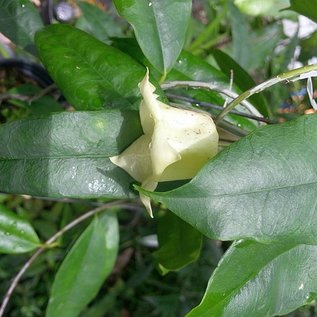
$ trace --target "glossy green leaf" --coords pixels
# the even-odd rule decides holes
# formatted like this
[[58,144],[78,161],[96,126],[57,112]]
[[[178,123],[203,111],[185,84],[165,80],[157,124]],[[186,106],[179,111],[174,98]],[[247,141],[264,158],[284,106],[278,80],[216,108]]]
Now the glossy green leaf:
[[0,204],[0,253],[5,253],[14,254],[28,252],[33,250],[40,246],[40,242],[37,235],[31,225],[27,221],[11,211],[4,206],[5,205]]
[[13,43],[22,48],[28,51],[33,54],[36,54],[36,49],[34,45],[34,35],[36,31],[40,30],[43,26],[43,24],[39,14],[33,4],[28,0],[0,0],[0,32],[10,39]]
[[233,316],[246,317],[252,316],[265,317],[284,315],[303,305],[310,303],[317,297],[317,247],[313,245],[295,245],[282,241],[272,244],[262,244],[255,242],[242,240],[233,244],[223,258],[211,277],[205,294],[200,305],[192,310],[186,317],[229,317]]
[[246,18],[239,10],[232,1],[229,1],[228,4],[230,16],[232,35],[232,54],[235,61],[244,68],[248,70],[249,63],[250,58],[251,60],[251,49],[249,37],[250,35],[250,31],[248,21]]
[[160,248],[153,254],[159,269],[163,275],[171,271],[176,271],[193,262],[196,261],[200,253],[202,242],[202,234],[169,211],[168,211],[163,216],[158,217],[158,226],[157,233]]
[[191,14],[192,0],[179,0],[175,1],[165,0],[115,0],[114,2],[119,13],[123,17],[133,26],[137,40],[144,54],[153,65],[160,71],[165,74],[172,68],[183,47],[187,28]]
[[317,144],[317,115],[302,116],[295,120],[286,123],[268,126],[259,129],[228,147],[207,163],[194,179],[184,186],[168,192],[148,194],[155,200],[161,202],[182,219],[186,221],[210,238],[215,238],[223,240],[233,240],[241,238],[248,238],[266,242],[286,238],[296,241],[311,243],[316,243],[317,213],[316,201],[317,189],[317,154],[316,150]]
[[[216,50],[212,50],[212,54],[221,70],[225,74],[230,78],[232,70],[233,74],[233,82],[242,90],[240,91],[245,91],[251,88],[256,86],[256,84],[252,77],[236,62],[227,54],[219,50],[215,49]],[[268,116],[270,112],[265,97],[260,93],[252,96],[249,100],[264,116]]]
[[317,14],[316,10],[317,4],[317,0],[290,0],[291,7],[287,8],[297,12],[298,13],[304,15],[314,21],[317,22]]
[[229,86],[229,82],[227,76],[221,71],[217,69],[201,58],[194,55],[185,51],[182,51],[173,69],[168,76],[166,80],[192,80],[210,82],[215,84],[219,84],[219,86]]
[[6,124],[0,125],[0,191],[38,196],[62,197],[66,196],[73,197],[124,197],[135,196],[129,185],[134,181],[128,174],[111,163],[108,157],[118,154],[142,134],[139,118],[139,114],[135,111],[108,110],[108,111],[61,113],[35,118],[21,120]]
[[123,33],[119,25],[113,18],[110,14],[102,10],[95,5],[90,4],[82,1],[78,1],[78,5],[81,10],[83,15],[78,19],[76,23],[76,27],[94,36],[101,41],[107,43],[107,44],[111,43],[110,37],[122,37]]
[[111,272],[116,259],[118,248],[119,238],[118,223],[115,214],[105,213],[96,217],[93,221],[82,234],[68,253],[57,273],[51,291],[51,295],[46,313],[46,317],[76,317],[97,294],[105,279]]
[[[140,96],[138,84],[144,76],[146,71],[144,67],[127,55],[114,48],[107,45],[101,42],[92,36],[80,30],[68,25],[56,24],[47,27],[36,34],[35,40],[39,53],[41,59],[48,71],[67,99],[77,110],[94,110],[101,109],[105,107],[112,107],[131,108],[134,104],[140,100]],[[133,106],[137,108],[138,104]]]

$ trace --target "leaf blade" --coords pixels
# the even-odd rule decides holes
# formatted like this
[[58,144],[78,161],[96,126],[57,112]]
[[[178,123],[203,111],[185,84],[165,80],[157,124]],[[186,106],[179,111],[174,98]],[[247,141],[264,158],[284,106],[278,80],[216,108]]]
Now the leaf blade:
[[188,0],[169,1],[167,0],[157,0],[151,1],[143,0],[139,1],[133,0],[128,1],[116,0],[114,2],[119,13],[122,16],[133,26],[137,40],[144,54],[154,66],[165,75],[173,66],[184,45],[186,28],[189,22],[191,11],[191,5],[192,1]]
[[107,44],[111,43],[110,37],[123,37],[123,33],[120,27],[108,13],[102,10],[96,6],[79,0],[78,5],[81,10],[83,14],[76,22],[76,27],[93,35],[98,39],[103,42]]
[[197,260],[198,256],[199,256],[202,244],[202,234],[169,211],[167,213],[158,219],[158,232],[157,230],[159,244],[159,248],[153,255],[158,267],[162,274],[166,274],[170,271],[177,271],[189,264]]
[[316,245],[299,245],[282,241],[272,244],[261,244],[254,241],[244,241],[234,242],[210,278],[205,295],[200,304],[191,311],[185,317],[230,316],[257,316],[261,317],[268,316],[284,315],[307,303],[316,297],[317,283],[316,279],[310,278],[316,274],[315,264],[317,253]]
[[163,193],[149,193],[150,197],[164,204],[177,215],[195,227],[208,237],[224,240],[232,240],[244,238],[265,242],[274,241],[284,237],[294,241],[316,243],[315,231],[316,225],[314,220],[308,221],[317,211],[315,202],[317,175],[315,146],[317,142],[317,135],[315,131],[317,116],[312,116],[302,116],[297,119],[283,124],[264,127],[245,137],[218,154],[215,158],[210,161],[191,182],[177,189]]
[[304,15],[314,21],[317,22],[317,16],[315,8],[316,8],[317,2],[316,0],[290,0],[290,3],[291,5],[288,9],[295,11],[300,14]]
[[117,255],[119,238],[118,223],[115,214],[105,213],[100,216],[97,216],[78,239],[75,244],[67,255],[57,273],[52,288],[52,292],[46,314],[47,317],[76,317],[96,295],[105,279],[110,273],[113,267]]
[[[212,50],[212,54],[222,71],[230,78],[230,72],[233,71],[233,80],[236,85],[242,90],[240,91],[245,91],[257,85],[256,84],[252,77],[236,62],[228,55],[220,50],[215,49]],[[269,116],[270,110],[268,107],[267,102],[263,94],[260,93],[255,95],[250,98],[250,100],[264,116]]]
[[38,13],[33,4],[29,1],[7,0],[0,0],[0,32],[9,38],[13,43],[35,55],[36,55],[36,49],[34,45],[34,38],[35,32],[39,30],[43,27],[43,23]]
[[135,103],[140,100],[140,94],[138,88],[138,84],[144,76],[146,69],[130,57],[116,49],[101,42],[92,36],[80,30],[68,25],[56,24],[47,27],[36,34],[35,41],[41,59],[48,71],[67,99],[77,110],[99,110],[105,107],[115,107],[136,108]]
[[142,134],[138,113],[134,111],[109,110],[105,111],[60,113],[34,118],[25,119],[2,125],[0,129],[0,191],[23,194],[27,193],[35,196],[91,198],[96,197],[112,197],[119,198],[134,197],[134,193],[130,187],[133,180],[128,174],[116,167],[110,162],[109,157],[118,154]]
[[20,217],[5,207],[4,205],[0,204],[0,253],[16,254],[33,251],[40,246],[40,241],[37,235],[31,225],[24,219]]

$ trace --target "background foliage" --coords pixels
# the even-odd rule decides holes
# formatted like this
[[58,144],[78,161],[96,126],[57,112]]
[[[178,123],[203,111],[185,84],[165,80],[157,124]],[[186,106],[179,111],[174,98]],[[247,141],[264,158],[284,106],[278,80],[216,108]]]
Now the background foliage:
[[[0,249],[3,254],[0,259],[0,297],[4,296],[12,278],[29,257],[31,252],[43,247],[43,252],[24,275],[14,292],[6,310],[7,316],[18,317],[60,316],[191,316],[316,316],[315,300],[317,296],[316,264],[316,115],[303,115],[312,111],[307,95],[306,82],[298,81],[276,86],[250,97],[249,111],[240,105],[219,124],[222,152],[206,165],[191,182],[163,184],[156,193],[147,193],[157,202],[154,219],[150,221],[138,201],[133,179],[111,163],[108,158],[119,153],[142,134],[137,110],[141,99],[138,86],[148,66],[161,101],[179,102],[185,107],[202,108],[216,117],[226,98],[219,90],[234,96],[295,66],[313,61],[316,54],[316,31],[302,35],[301,14],[317,22],[317,1],[289,0],[270,1],[244,0],[167,1],[163,0],[69,1],[59,16],[60,3],[54,3],[55,15],[47,0],[39,6],[28,0],[0,0],[0,32],[11,41],[0,41],[0,192]],[[53,243],[43,244],[66,225],[95,208],[103,208],[110,201],[109,210],[99,213],[56,238]],[[215,90],[191,88],[189,81],[212,84]],[[241,116],[241,112],[263,117],[269,125]],[[174,88],[167,85],[174,80],[187,81],[187,85]],[[289,34],[286,22],[295,24],[294,32]]]

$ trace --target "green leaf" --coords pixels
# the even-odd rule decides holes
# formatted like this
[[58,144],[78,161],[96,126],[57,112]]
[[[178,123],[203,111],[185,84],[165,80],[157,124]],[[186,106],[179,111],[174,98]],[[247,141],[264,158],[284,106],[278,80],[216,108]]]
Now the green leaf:
[[[250,59],[248,62],[248,70],[257,69],[263,69],[265,66],[265,61],[272,59],[272,53],[278,44],[280,39],[284,37],[282,26],[279,24],[273,24],[262,28],[256,31],[251,33],[249,39],[251,54]],[[254,45],[255,42],[261,43],[261,45]]]
[[175,1],[165,0],[115,0],[114,3],[120,15],[122,16],[133,26],[137,40],[144,54],[153,65],[160,71],[165,74],[172,68],[183,47],[187,28],[191,14],[192,0],[179,0]]
[[170,271],[176,271],[193,262],[196,261],[200,253],[202,242],[202,234],[169,211],[167,211],[164,215],[158,218],[158,232],[157,230],[159,244],[160,248],[153,254],[155,259],[162,274],[166,274]]
[[232,1],[228,1],[228,6],[230,15],[232,35],[232,54],[235,61],[244,68],[248,70],[249,63],[250,58],[251,60],[251,49],[249,37],[250,31],[248,22],[246,18],[239,10]]
[[43,26],[43,24],[39,14],[32,3],[28,0],[0,0],[0,32],[4,34],[7,37],[15,44],[23,49],[28,51],[33,54],[36,54],[36,49],[34,45],[34,35],[36,31],[40,30]]
[[304,15],[314,21],[317,22],[317,14],[316,10],[317,4],[317,0],[290,0],[290,2],[291,6],[288,9],[295,11],[300,14]]
[[[14,99],[10,99],[9,102],[17,106],[25,108],[30,110],[32,114],[38,115],[49,114],[53,112],[60,112],[65,110],[52,96],[47,95],[38,98],[32,101],[27,101]],[[41,92],[41,89],[37,86],[30,84],[23,84],[16,87],[11,88],[9,91],[10,94],[28,96],[32,97]]]
[[61,113],[35,118],[25,119],[6,124],[0,125],[0,192],[23,193],[38,196],[61,197],[112,197],[123,198],[134,196],[134,192],[130,188],[133,179],[125,172],[111,163],[108,157],[118,154],[142,134],[139,118],[139,114],[135,111],[108,110],[104,111]]
[[46,313],[46,317],[76,317],[97,294],[105,279],[111,272],[117,256],[119,238],[118,223],[115,214],[109,213],[105,213],[96,217],[79,238],[69,252],[63,262],[57,273],[53,284],[50,298]]
[[123,33],[118,23],[106,12],[102,10],[95,5],[90,4],[79,0],[78,4],[83,14],[76,22],[76,27],[94,36],[101,41],[107,44],[111,43],[110,37],[122,37]]
[[[231,71],[233,71],[233,82],[242,90],[240,91],[245,91],[252,87],[256,86],[256,84],[252,77],[236,62],[227,54],[219,50],[216,49],[211,52],[221,70],[225,74],[230,78],[231,74]],[[260,93],[253,96],[249,99],[252,104],[265,116],[268,116],[270,111],[267,104],[266,100],[263,95]]]
[[317,135],[316,131],[317,121],[317,115],[307,115],[286,123],[268,126],[259,129],[228,147],[207,163],[194,179],[184,186],[168,192],[147,194],[154,199],[163,204],[181,218],[209,237],[224,240],[233,240],[242,238],[253,239],[266,242],[285,238],[302,243],[316,243],[317,213],[316,201],[317,189],[317,168],[316,159]]
[[169,80],[192,80],[209,82],[225,86],[229,86],[229,82],[227,76],[221,71],[217,69],[211,65],[201,58],[194,55],[185,51],[182,51],[173,69],[170,73],[167,78]]
[[40,246],[40,242],[37,235],[32,227],[26,220],[7,209],[4,205],[0,204],[0,253],[5,253],[14,254],[28,252],[33,250]]
[[101,109],[105,107],[122,107],[126,108],[137,107],[135,103],[140,101],[140,95],[138,87],[138,83],[143,79],[146,69],[130,57],[116,49],[101,42],[92,36],[80,30],[68,25],[56,24],[47,27],[36,34],[35,40],[39,53],[41,59],[48,71],[67,99],[77,110],[94,110]]
[[299,59],[302,63],[304,63],[313,56],[316,56],[317,54],[317,32],[314,32],[308,37],[300,40],[299,45],[301,48]]
[[317,297],[317,269],[316,265],[317,257],[317,247],[313,245],[295,245],[282,241],[272,244],[262,244],[255,242],[242,240],[233,244],[221,261],[218,267],[210,278],[206,292],[199,306],[193,309],[186,317],[229,317],[233,316],[246,317],[253,316],[262,317],[285,315],[299,307],[309,303]]

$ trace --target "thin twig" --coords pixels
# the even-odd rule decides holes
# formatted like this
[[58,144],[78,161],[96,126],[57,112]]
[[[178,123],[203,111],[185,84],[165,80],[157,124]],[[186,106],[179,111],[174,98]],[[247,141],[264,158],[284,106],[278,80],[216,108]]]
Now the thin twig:
[[17,94],[7,93],[4,93],[0,94],[0,103],[4,100],[12,99],[24,101],[28,101],[30,98],[30,96],[21,95]]
[[[238,98],[240,96],[236,93],[231,91],[225,87],[220,85],[216,83],[211,83],[195,81],[172,81],[162,84],[161,86],[163,90],[166,90],[171,88],[180,87],[198,88],[212,90],[216,91],[224,95],[229,97],[234,100]],[[261,115],[259,111],[249,102],[247,100],[243,100],[240,104],[245,107],[248,111],[255,115],[260,117]]]
[[[190,103],[199,105],[199,106],[211,108],[218,111],[222,111],[223,107],[221,106],[206,102],[195,99],[190,97],[184,96],[168,93],[166,93],[166,96],[171,99],[184,101]],[[233,110],[229,113],[233,114],[251,119],[269,124],[271,124],[275,123],[275,122],[269,119],[262,117],[257,116],[250,114],[241,112],[236,110]]]
[[39,91],[39,92],[32,96],[22,95],[14,93],[4,93],[0,94],[0,103],[4,100],[9,100],[11,99],[16,100],[27,101],[29,104],[44,96],[53,90],[56,89],[56,85],[54,84],[52,84],[45,88]]
[[[232,91],[233,83],[233,78],[234,74],[232,68],[230,71],[230,77],[229,90]],[[224,108],[226,107],[229,101],[228,96],[225,100],[223,107]]]
[[0,309],[0,317],[2,317],[9,301],[16,287],[20,280],[23,275],[31,265],[38,257],[41,254],[47,249],[51,247],[54,242],[66,232],[85,220],[107,209],[115,207],[122,208],[128,208],[131,206],[122,201],[117,201],[115,202],[111,202],[103,205],[88,212],[77,218],[64,227],[44,243],[29,259],[23,266],[14,278],[9,287],[5,295],[2,303]]
[[31,103],[40,98],[44,96],[50,92],[57,88],[55,84],[52,84],[48,86],[37,93],[29,99],[29,103]]
[[312,64],[314,65],[309,65],[286,72],[281,74],[266,81],[252,88],[247,90],[238,96],[228,104],[228,106],[218,115],[216,119],[216,123],[219,123],[225,116],[228,113],[235,107],[239,104],[243,104],[246,100],[248,98],[255,94],[260,92],[278,83],[284,82],[288,83],[289,82],[294,82],[302,79],[306,79],[310,77],[317,77],[317,64]]

